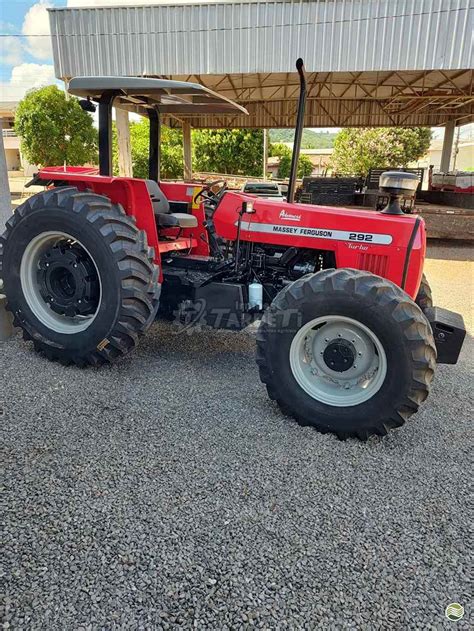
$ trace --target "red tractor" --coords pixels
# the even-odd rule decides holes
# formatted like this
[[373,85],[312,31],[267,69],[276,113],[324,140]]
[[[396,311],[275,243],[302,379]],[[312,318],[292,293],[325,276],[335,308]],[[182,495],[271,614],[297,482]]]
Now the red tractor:
[[[306,91],[302,60],[297,62],[301,88],[288,200],[274,200],[226,190],[225,182],[213,182],[204,187],[182,182],[165,182],[159,180],[159,147],[160,113],[183,117],[204,113],[240,113],[244,108],[196,84],[145,78],[84,77],[71,80],[69,90],[89,112],[99,102],[99,169],[72,167],[43,167],[31,182],[48,187],[18,207],[0,240],[0,274],[14,320],[39,353],[65,364],[98,366],[115,361],[133,349],[159,314],[213,327],[241,329],[261,317],[257,339],[257,360],[261,379],[284,413],[323,432],[335,432],[340,438],[382,435],[404,423],[427,397],[437,361],[456,363],[465,333],[462,317],[433,306],[423,273],[426,239],[423,219],[400,212],[396,197],[417,186],[406,173],[384,174],[382,183],[393,201],[381,212],[293,204],[297,162],[302,133]],[[111,105],[150,117],[149,179],[114,177],[111,172]]]

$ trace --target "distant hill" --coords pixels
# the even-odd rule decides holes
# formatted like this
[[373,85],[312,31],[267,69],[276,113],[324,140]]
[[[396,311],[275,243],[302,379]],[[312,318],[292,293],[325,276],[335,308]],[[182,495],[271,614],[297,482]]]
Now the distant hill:
[[[302,141],[302,148],[307,149],[317,149],[332,148],[334,145],[334,140],[338,132],[316,132],[306,128],[303,132]],[[292,143],[294,138],[294,129],[271,129],[269,133],[271,143]]]

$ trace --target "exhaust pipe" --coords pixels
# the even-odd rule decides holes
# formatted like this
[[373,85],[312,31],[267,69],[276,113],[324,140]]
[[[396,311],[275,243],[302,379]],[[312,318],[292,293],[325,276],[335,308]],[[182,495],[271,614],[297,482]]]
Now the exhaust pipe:
[[304,71],[304,62],[300,57],[296,62],[296,67],[299,75],[300,83],[300,91],[297,116],[291,165],[288,189],[287,198],[287,203],[292,203],[294,199],[298,165],[302,136],[304,125],[304,119],[306,99],[306,83]]

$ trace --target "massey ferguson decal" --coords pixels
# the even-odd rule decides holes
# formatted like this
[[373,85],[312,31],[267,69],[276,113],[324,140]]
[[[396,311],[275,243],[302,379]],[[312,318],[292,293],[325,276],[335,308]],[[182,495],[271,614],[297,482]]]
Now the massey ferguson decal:
[[392,242],[392,236],[387,234],[383,234],[359,232],[353,232],[301,226],[292,226],[253,222],[244,222],[242,224],[242,229],[249,232],[258,233],[287,234],[294,236],[298,236],[332,240],[345,241],[369,244],[388,245]]

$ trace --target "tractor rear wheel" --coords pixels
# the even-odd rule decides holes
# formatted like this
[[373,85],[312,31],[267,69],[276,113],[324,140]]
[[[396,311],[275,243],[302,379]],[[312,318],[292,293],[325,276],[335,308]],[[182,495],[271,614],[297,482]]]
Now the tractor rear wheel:
[[134,219],[126,215],[121,206],[100,195],[80,191],[74,187],[59,187],[34,196],[20,206],[6,224],[6,231],[0,238],[0,275],[3,279],[9,310],[14,314],[14,323],[23,330],[24,338],[33,341],[35,349],[49,358],[67,364],[96,366],[114,361],[133,349],[155,318],[159,299],[158,269],[153,262],[153,250],[148,247],[145,233],[137,229]]
[[427,309],[433,306],[432,290],[426,277],[423,273],[418,293],[415,299],[416,304],[418,305],[423,312]]
[[372,435],[385,435],[389,429],[401,426],[415,412],[428,395],[435,368],[436,350],[430,326],[420,309],[401,289],[391,282],[367,272],[348,269],[324,271],[306,276],[292,283],[279,293],[263,317],[257,337],[257,361],[262,382],[266,384],[270,398],[276,400],[284,413],[295,418],[301,425],[311,425],[323,433],[334,432],[339,438],[356,437],[365,440]]

